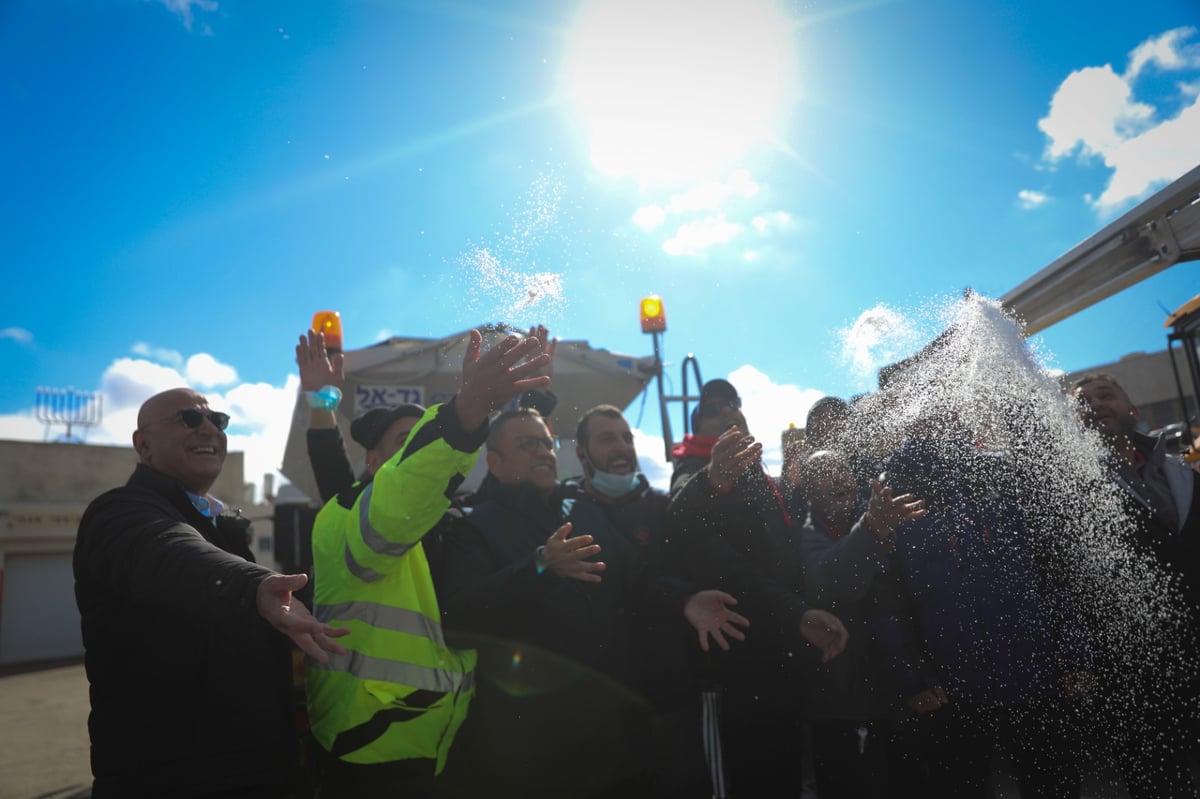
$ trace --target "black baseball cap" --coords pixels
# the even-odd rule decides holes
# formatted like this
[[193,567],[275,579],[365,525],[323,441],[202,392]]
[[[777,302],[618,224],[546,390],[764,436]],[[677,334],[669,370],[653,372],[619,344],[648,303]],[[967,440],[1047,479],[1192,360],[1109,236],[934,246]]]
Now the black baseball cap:
[[387,430],[398,419],[414,417],[419,418],[425,414],[426,410],[423,406],[414,403],[402,405],[390,408],[377,408],[372,410],[352,421],[350,427],[351,438],[367,450],[372,450],[379,444]]
[[706,382],[701,389],[699,402],[696,407],[691,410],[691,428],[694,432],[698,425],[702,407],[708,402],[717,400],[734,401],[741,401],[735,388],[729,381],[718,378]]
[[707,401],[715,399],[737,399],[739,396],[737,391],[731,383],[723,379],[718,378],[709,381],[702,386],[699,402],[703,404]]

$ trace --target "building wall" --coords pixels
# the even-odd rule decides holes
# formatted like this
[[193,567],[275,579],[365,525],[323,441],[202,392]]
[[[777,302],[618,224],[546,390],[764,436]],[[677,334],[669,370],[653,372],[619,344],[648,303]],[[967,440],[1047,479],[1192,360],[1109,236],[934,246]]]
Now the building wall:
[[[1163,350],[1151,353],[1131,353],[1114,362],[1072,372],[1062,377],[1063,385],[1069,387],[1074,380],[1086,373],[1101,372],[1112,374],[1125,390],[1135,405],[1148,429],[1156,429],[1169,424],[1183,422],[1197,413],[1196,399],[1191,390],[1187,392],[1188,407],[1186,416],[1179,400],[1179,393],[1171,363],[1171,353]],[[1173,353],[1176,366],[1187,390],[1187,365],[1180,350],[1176,349]]]
[[[0,665],[82,656],[78,614],[74,600],[71,562],[78,522],[90,501],[108,489],[124,484],[138,461],[132,447],[0,440]],[[251,545],[258,561],[275,569],[272,544],[273,526],[271,505],[251,505],[252,494],[243,481],[244,453],[231,452],[212,493],[231,507],[241,507],[243,514],[252,520],[254,539]]]

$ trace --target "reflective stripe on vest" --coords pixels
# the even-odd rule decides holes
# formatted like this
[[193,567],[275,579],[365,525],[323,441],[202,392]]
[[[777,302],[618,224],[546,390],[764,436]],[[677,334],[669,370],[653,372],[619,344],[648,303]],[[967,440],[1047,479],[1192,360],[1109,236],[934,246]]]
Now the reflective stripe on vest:
[[306,665],[310,668],[326,671],[345,672],[359,679],[379,681],[442,693],[466,692],[472,687],[474,672],[463,673],[449,669],[439,669],[417,665],[408,662],[367,655],[348,649],[345,655],[329,653],[329,664],[322,664],[310,658],[306,658]]
[[[345,656],[330,653],[330,661],[327,667],[310,660],[310,666],[335,671],[344,671],[360,679],[381,681],[444,693],[465,690],[470,685],[472,674],[463,675],[458,671],[421,666],[405,661],[367,655],[348,649]],[[324,623],[352,621],[362,622],[376,628],[419,636],[440,647],[445,647],[441,625],[417,611],[369,602],[348,602],[334,605],[316,605],[313,614]]]
[[444,647],[444,641],[441,625],[424,614],[414,610],[383,605],[378,603],[354,601],[332,605],[315,605],[314,616],[323,623],[330,623],[330,619],[342,622],[354,620],[364,622],[372,627],[410,634],[426,638]]
[[[374,482],[370,482],[359,498],[359,530],[362,541],[370,550],[379,555],[395,557],[401,557],[412,548],[415,543],[396,543],[390,541],[382,535],[370,524],[369,517],[370,502],[373,495]],[[373,582],[381,579],[384,575],[360,563],[355,559],[347,541],[345,549],[345,560],[348,570],[359,579],[365,582]]]

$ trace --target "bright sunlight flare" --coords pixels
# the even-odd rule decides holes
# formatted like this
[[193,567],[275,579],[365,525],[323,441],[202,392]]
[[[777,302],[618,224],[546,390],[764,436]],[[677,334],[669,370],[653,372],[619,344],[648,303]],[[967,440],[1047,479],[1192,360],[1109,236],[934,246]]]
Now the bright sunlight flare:
[[711,175],[776,135],[794,94],[796,63],[794,48],[795,27],[773,0],[588,0],[568,37],[563,88],[583,121],[594,167],[613,177],[631,177],[645,184],[683,183]]

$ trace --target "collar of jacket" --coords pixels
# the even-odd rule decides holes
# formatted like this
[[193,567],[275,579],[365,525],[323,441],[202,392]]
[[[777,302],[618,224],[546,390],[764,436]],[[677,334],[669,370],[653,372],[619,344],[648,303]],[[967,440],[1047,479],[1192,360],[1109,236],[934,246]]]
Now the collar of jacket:
[[711,459],[712,448],[717,440],[717,436],[700,436],[689,433],[684,436],[683,441],[672,448],[672,457],[677,460],[690,457],[700,457],[706,459]]
[[244,522],[247,527],[249,522],[242,517],[239,509],[226,506],[223,512],[216,518],[205,517],[193,504],[185,487],[178,480],[143,463],[138,463],[133,473],[127,482],[127,485],[147,488],[161,495],[178,509],[187,515],[200,518],[211,524],[219,520]]

